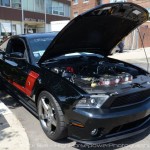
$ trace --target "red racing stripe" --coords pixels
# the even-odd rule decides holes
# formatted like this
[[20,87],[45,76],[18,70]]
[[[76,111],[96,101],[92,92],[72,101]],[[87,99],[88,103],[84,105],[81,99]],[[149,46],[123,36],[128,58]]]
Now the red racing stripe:
[[31,94],[36,80],[39,76],[39,74],[33,71],[30,71],[30,72],[27,78],[25,86],[26,92],[26,93],[29,97]]
[[35,82],[39,76],[39,74],[33,71],[30,71],[30,72],[27,78],[25,85],[25,87],[20,85],[19,84],[15,82],[11,82],[10,80],[11,85],[12,84],[17,88],[24,93],[29,96],[31,96],[31,95]]

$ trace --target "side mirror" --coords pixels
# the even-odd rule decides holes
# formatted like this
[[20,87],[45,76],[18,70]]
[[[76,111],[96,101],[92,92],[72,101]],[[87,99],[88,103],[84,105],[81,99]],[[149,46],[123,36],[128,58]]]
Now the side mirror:
[[23,58],[23,53],[19,52],[13,52],[9,54],[9,57],[16,58]]
[[5,53],[7,54],[4,56],[6,59],[10,59],[15,61],[19,63],[17,64],[20,66],[25,66],[27,62],[26,58],[24,58],[24,54],[20,52],[13,52],[9,54]]

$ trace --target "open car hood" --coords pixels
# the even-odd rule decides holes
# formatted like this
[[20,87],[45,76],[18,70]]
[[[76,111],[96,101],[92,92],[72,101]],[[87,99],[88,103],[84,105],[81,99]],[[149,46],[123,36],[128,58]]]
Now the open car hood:
[[41,63],[52,58],[69,53],[80,52],[84,52],[97,53],[106,56],[112,53],[112,49],[125,37],[133,30],[143,23],[148,20],[148,11],[140,6],[137,5],[132,3],[110,3],[112,4],[107,4],[98,6],[82,14],[75,18],[62,29],[54,39],[49,46],[39,61],[39,63]]

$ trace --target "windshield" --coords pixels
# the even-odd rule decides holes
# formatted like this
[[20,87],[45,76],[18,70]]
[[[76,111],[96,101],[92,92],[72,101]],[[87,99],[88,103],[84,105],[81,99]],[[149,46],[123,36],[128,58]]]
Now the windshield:
[[29,41],[30,47],[34,57],[36,63],[37,62],[38,62],[41,57],[44,53],[45,51],[48,47],[50,43],[51,43],[55,36],[52,36],[48,37],[38,37],[29,39]]

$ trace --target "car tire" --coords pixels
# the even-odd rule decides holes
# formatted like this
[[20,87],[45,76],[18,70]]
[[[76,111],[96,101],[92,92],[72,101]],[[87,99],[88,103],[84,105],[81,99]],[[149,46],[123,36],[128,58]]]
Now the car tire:
[[60,106],[56,100],[50,93],[46,91],[43,91],[39,94],[37,107],[38,111],[39,119],[42,127],[46,135],[52,140],[56,141],[60,139],[65,138],[67,135],[66,129],[66,125],[63,112],[62,111],[60,107]]

